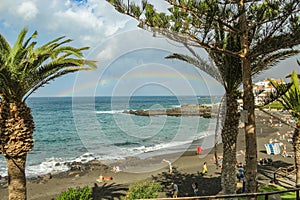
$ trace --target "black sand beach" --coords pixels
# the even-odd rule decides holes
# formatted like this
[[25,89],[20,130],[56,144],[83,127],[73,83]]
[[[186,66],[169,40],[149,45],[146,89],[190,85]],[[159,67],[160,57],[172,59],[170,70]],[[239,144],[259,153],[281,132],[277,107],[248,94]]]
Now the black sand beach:
[[[98,161],[93,161],[84,166],[79,166],[68,172],[55,175],[50,175],[35,179],[29,179],[27,183],[28,193],[28,199],[33,200],[47,200],[54,199],[62,192],[71,187],[82,187],[87,185],[93,188],[93,194],[96,199],[118,199],[125,194],[130,184],[139,181],[147,179],[155,180],[159,182],[164,186],[164,191],[159,195],[162,197],[168,197],[168,191],[173,181],[179,185],[179,197],[188,196],[193,196],[191,184],[196,181],[199,185],[199,192],[201,196],[212,195],[218,195],[221,191],[220,167],[218,169],[212,160],[214,153],[214,148],[209,152],[203,152],[202,156],[196,155],[195,151],[189,151],[181,155],[176,155],[178,159],[172,163],[174,170],[173,174],[168,174],[168,164],[163,162],[153,162],[165,159],[173,159],[174,155],[162,155],[145,159],[132,158],[114,163],[122,168],[126,168],[131,169],[115,173],[111,172],[111,167],[102,164]],[[269,184],[273,177],[273,173],[277,168],[281,167],[292,166],[295,158],[285,157],[281,155],[267,155],[264,144],[269,142],[270,138],[279,138],[278,131],[281,135],[293,129],[284,124],[280,128],[274,119],[273,128],[267,124],[269,117],[260,111],[256,111],[257,121],[258,159],[271,158],[274,165],[258,165],[259,174],[258,178],[259,184]],[[238,137],[237,156],[238,162],[244,162],[244,157],[243,153],[245,150],[244,129],[241,129]],[[0,189],[0,199],[7,199],[7,186],[5,178],[2,177]],[[203,162],[208,162],[208,174],[203,177],[199,175]],[[96,181],[100,175],[113,178],[111,180],[100,183]],[[287,142],[287,138],[283,139],[279,141],[285,144],[288,152],[292,151],[292,145]],[[217,151],[220,156],[222,152],[222,146],[218,144]],[[293,184],[284,186],[294,187]]]

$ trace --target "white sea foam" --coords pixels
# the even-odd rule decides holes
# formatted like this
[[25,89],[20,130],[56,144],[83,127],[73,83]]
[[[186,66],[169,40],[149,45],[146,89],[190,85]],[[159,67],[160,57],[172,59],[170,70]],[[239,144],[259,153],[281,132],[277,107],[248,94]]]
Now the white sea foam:
[[[114,160],[120,160],[124,159],[129,156],[137,156],[141,158],[144,158],[155,155],[159,155],[161,153],[165,154],[169,153],[180,152],[186,150],[192,144],[193,140],[188,140],[184,141],[175,141],[168,143],[162,143],[151,146],[145,146],[133,147],[129,148],[123,147],[121,149],[122,154],[118,154],[111,152],[111,154],[102,154],[96,155],[92,153],[86,153],[78,157],[73,159],[55,158],[49,158],[39,164],[26,166],[26,173],[27,177],[35,177],[39,175],[44,175],[49,173],[54,174],[70,170],[70,166],[68,163],[76,162],[81,163],[86,163],[92,160],[100,160],[104,162]],[[5,167],[0,167],[0,176],[7,176],[7,171]],[[206,137],[201,132],[198,139]]]
[[112,110],[110,111],[96,111],[97,114],[113,114],[122,113],[125,111],[123,110]]
[[49,173],[54,174],[62,172],[67,171],[70,169],[66,164],[66,162],[61,158],[50,158],[45,161],[37,165],[28,166],[26,169],[26,173],[27,177],[34,177],[38,175],[44,175]]

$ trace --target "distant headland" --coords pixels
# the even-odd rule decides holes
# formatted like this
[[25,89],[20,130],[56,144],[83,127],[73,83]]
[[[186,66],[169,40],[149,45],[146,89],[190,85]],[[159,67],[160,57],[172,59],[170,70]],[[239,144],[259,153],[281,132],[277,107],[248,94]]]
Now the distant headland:
[[162,110],[125,110],[123,113],[136,115],[141,116],[156,116],[160,115],[175,116],[198,116],[206,118],[210,118],[215,116],[212,115],[212,106],[210,106],[198,104],[194,105],[189,104],[185,105],[182,105],[179,107]]

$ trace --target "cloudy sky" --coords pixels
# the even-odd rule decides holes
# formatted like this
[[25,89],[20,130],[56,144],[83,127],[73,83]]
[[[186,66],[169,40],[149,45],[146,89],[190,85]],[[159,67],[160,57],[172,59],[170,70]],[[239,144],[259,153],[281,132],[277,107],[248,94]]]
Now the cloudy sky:
[[[12,45],[22,28],[27,27],[30,33],[37,30],[39,34],[37,39],[39,45],[57,37],[64,35],[74,40],[71,45],[78,46],[90,46],[90,50],[85,52],[85,58],[98,60],[98,70],[91,72],[82,72],[65,76],[38,90],[33,96],[66,96],[77,95],[81,96],[100,95],[104,96],[117,95],[192,95],[209,95],[222,94],[223,90],[221,86],[205,74],[195,69],[191,66],[178,61],[163,59],[172,52],[179,52],[184,53],[184,49],[179,45],[160,37],[155,37],[150,33],[138,29],[136,21],[115,11],[113,7],[104,0],[51,0],[1,0],[0,7],[0,32]],[[292,69],[300,70],[296,66],[296,57],[281,63],[276,67],[258,76],[254,80],[261,80],[267,77],[278,78],[290,73]],[[155,2],[159,9],[163,9],[165,5],[162,0],[159,5]],[[205,54],[202,50],[204,58]]]

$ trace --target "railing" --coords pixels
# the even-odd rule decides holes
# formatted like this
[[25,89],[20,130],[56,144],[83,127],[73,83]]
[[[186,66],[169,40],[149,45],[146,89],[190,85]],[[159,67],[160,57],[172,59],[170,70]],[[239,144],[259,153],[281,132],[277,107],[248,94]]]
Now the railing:
[[290,175],[294,175],[296,173],[296,169],[295,165],[291,166],[290,166],[286,168],[282,167],[279,167],[274,173],[274,180],[276,183],[277,179],[277,178],[282,177],[288,177]]
[[277,194],[281,194],[291,192],[295,192],[296,196],[296,198],[294,199],[299,200],[300,198],[300,188],[293,188],[295,189],[290,189],[286,190],[273,192],[257,193],[252,193],[238,194],[226,195],[208,196],[191,197],[187,197],[169,198],[157,198],[154,200],[175,200],[173,199],[182,200],[212,200],[219,199],[236,198],[256,198],[260,196],[264,196],[264,200],[268,200],[269,196]]

